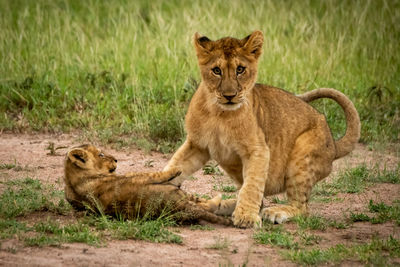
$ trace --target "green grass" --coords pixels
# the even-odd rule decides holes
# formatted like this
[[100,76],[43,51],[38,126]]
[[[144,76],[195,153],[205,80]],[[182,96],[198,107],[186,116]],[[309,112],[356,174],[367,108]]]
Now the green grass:
[[400,162],[397,167],[393,170],[388,170],[390,169],[385,168],[382,170],[376,169],[378,168],[373,169],[368,178],[369,183],[370,182],[379,183],[385,183],[400,184]]
[[51,211],[57,213],[64,214],[71,209],[70,205],[65,200],[63,192],[54,189],[54,187],[48,186],[43,186],[39,180],[28,178],[25,179],[6,182],[7,188],[0,196],[0,217],[7,219],[25,215],[37,211]]
[[223,250],[228,248],[230,244],[230,241],[225,237],[223,238],[220,236],[216,237],[214,237],[214,243],[207,246],[206,248],[210,249],[219,250]]
[[338,229],[343,229],[348,228],[348,224],[344,222],[339,222],[335,220],[329,219],[327,219],[321,216],[313,215],[309,215],[311,216],[297,216],[292,219],[297,225],[301,230],[319,230],[324,231],[329,227],[335,228]]
[[237,187],[233,185],[224,185],[221,183],[218,184],[213,186],[213,188],[215,191],[219,191],[227,193],[232,193],[237,191]]
[[[261,229],[254,233],[253,237],[257,243],[263,244],[270,245],[284,249],[296,250],[306,246],[317,244],[323,239],[320,236],[313,234],[307,232],[305,227],[298,226],[298,231],[292,232],[285,230],[284,226],[280,225],[276,226],[269,223],[264,223]],[[314,230],[316,228],[308,228]]]
[[304,231],[298,231],[298,234],[300,238],[302,244],[307,245],[305,246],[315,245],[313,244],[317,244],[323,239],[319,236],[314,234],[310,234]]
[[272,226],[274,225],[264,223],[264,225],[262,229],[256,232],[253,236],[253,237],[258,243],[276,246],[281,248],[294,249],[298,248],[299,246],[298,242],[296,242],[294,236],[288,232],[281,226]]
[[[310,233],[309,230],[324,230],[328,227],[335,227],[340,224],[316,216],[307,218],[296,217],[295,221],[298,226],[297,231],[291,231],[285,230],[284,226],[264,223],[263,227],[254,233],[253,237],[257,243],[268,245],[279,248],[278,252],[286,259],[291,261],[299,265],[319,265],[327,263],[337,265],[345,261],[355,262],[360,262],[367,265],[380,266],[389,266],[397,261],[400,256],[400,241],[392,236],[386,239],[380,239],[374,236],[368,243],[347,245],[341,244],[323,249],[316,247],[324,238],[318,235]],[[370,209],[385,210],[389,209],[385,206],[378,204],[376,205],[372,203]]]
[[195,193],[195,196],[199,198],[204,198],[202,199],[210,200],[211,199],[210,195],[206,194],[203,194],[201,195],[197,193]]
[[304,250],[294,250],[281,252],[285,258],[301,265],[317,265],[325,263],[339,263],[346,260],[356,260],[368,265],[379,266],[387,266],[391,265],[393,257],[400,257],[400,240],[390,237],[386,240],[373,239],[370,243],[358,245],[347,246],[340,244],[324,250],[320,249]]
[[384,223],[391,220],[395,221],[398,226],[400,226],[400,200],[394,201],[392,205],[388,205],[382,202],[374,203],[373,200],[370,200],[368,206],[369,212],[373,213],[373,216],[369,216],[364,213],[350,213],[350,220],[354,222],[362,221],[366,221],[370,222],[374,224]]
[[190,230],[195,230],[210,231],[215,230],[215,228],[211,226],[207,225],[191,225],[190,228]]
[[1,170],[5,169],[9,170],[15,168],[17,165],[14,163],[2,163],[1,162],[0,167]]
[[203,166],[203,174],[208,175],[216,175],[220,176],[224,174],[223,173],[220,169],[219,170],[218,163],[207,163],[207,164]]
[[325,231],[327,229],[328,225],[328,223],[326,219],[322,217],[318,216],[298,216],[293,219],[296,222],[300,229],[304,229],[319,230]]
[[222,194],[221,199],[223,200],[232,199],[236,198],[236,195],[228,194]]
[[27,227],[25,223],[23,223],[19,222],[14,219],[6,219],[0,218],[0,240],[10,238],[16,234],[22,231],[26,231],[27,229]]
[[125,240],[129,239],[144,240],[157,243],[182,243],[181,237],[172,232],[165,227],[176,226],[176,222],[169,217],[162,214],[160,217],[153,220],[149,220],[145,217],[132,220],[113,219],[106,216],[94,217],[86,218],[85,222],[93,227],[97,230],[101,231],[105,230],[111,232],[112,239]]
[[80,243],[84,243],[97,246],[101,245],[102,240],[101,237],[101,233],[94,232],[89,226],[80,222],[75,223],[61,226],[56,222],[52,220],[48,219],[47,221],[42,221],[35,224],[31,230],[35,233],[33,237],[29,236],[22,237],[24,241],[27,246],[37,246],[41,247],[46,246],[57,246],[63,243],[72,243],[76,242]]
[[[80,128],[87,137],[123,145],[136,142],[147,149],[172,150],[184,139],[183,119],[190,99],[198,84],[200,77],[191,38],[197,30],[214,40],[225,36],[245,37],[255,29],[263,30],[265,37],[264,53],[260,60],[258,81],[284,88],[295,93],[300,93],[319,87],[334,87],[349,95],[358,109],[362,120],[362,142],[397,142],[400,119],[399,103],[400,99],[400,27],[397,19],[400,14],[399,2],[393,1],[316,1],[310,0],[297,2],[287,1],[231,1],[228,6],[224,1],[122,1],[100,1],[22,0],[16,1],[0,0],[0,37],[0,130],[69,131]],[[337,104],[327,100],[315,102],[316,107],[326,115],[336,138],[344,133],[343,114]]]
[[172,215],[167,212],[161,215],[157,218],[150,220],[150,215],[141,217],[134,220],[127,220],[111,218],[105,215],[97,216],[93,214],[85,215],[74,222],[63,225],[48,216],[33,225],[28,227],[26,223],[18,221],[21,218],[34,212],[43,211],[48,212],[47,214],[63,215],[68,213],[71,209],[70,205],[65,201],[64,193],[51,187],[42,185],[40,181],[29,178],[18,180],[13,180],[5,183],[6,188],[0,197],[0,240],[16,237],[21,240],[28,246],[58,246],[63,243],[80,242],[95,246],[101,245],[111,238],[120,240],[131,239],[144,240],[152,242],[177,243],[183,243],[180,236],[168,230],[168,227],[177,225]]
[[335,196],[339,193],[348,193],[353,194],[362,192],[366,188],[375,183],[391,183],[396,184],[400,183],[400,165],[399,165],[393,169],[389,169],[385,168],[381,170],[378,165],[371,168],[366,166],[364,163],[360,165],[340,172],[337,177],[330,182],[323,181],[315,185],[313,189],[311,198],[313,201],[326,202],[330,202],[333,200],[337,200],[341,201],[341,199],[331,198]]
[[273,202],[271,203],[280,204],[288,204],[288,200],[286,198],[282,199],[281,199],[278,197],[274,196],[271,201]]

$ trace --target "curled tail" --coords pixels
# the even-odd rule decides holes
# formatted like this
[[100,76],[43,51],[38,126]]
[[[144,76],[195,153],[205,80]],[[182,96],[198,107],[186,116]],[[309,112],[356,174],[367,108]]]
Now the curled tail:
[[355,145],[358,141],[360,137],[360,131],[361,125],[359,116],[357,111],[354,105],[348,97],[342,93],[334,89],[330,88],[319,88],[303,94],[297,96],[301,99],[307,103],[320,98],[329,98],[334,100],[341,106],[344,111],[346,120],[346,132],[344,136],[340,139],[335,141],[336,153],[336,159],[345,156],[353,150]]

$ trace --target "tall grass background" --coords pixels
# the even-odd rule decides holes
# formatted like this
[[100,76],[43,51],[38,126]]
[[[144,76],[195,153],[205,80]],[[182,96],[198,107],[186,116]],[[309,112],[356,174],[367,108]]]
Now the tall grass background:
[[[197,31],[213,39],[229,36],[243,38],[256,29],[262,30],[265,37],[264,52],[260,60],[258,82],[277,86],[294,93],[300,93],[319,87],[333,87],[347,94],[354,101],[362,120],[362,142],[399,142],[400,116],[400,2],[379,0],[347,1],[328,0],[324,1],[260,1],[256,0],[206,1],[142,1],[112,0],[108,1],[26,0],[0,0],[0,130],[60,132],[79,131],[92,137],[110,141],[128,137],[132,141],[143,140],[156,146],[179,143],[184,137],[184,113],[200,79],[196,58],[192,44],[192,36]],[[335,138],[343,135],[345,124],[343,113],[334,101],[320,100],[313,104],[327,116]]]

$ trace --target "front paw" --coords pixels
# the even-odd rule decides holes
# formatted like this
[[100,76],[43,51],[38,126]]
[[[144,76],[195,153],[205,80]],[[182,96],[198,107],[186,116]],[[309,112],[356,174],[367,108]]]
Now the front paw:
[[232,215],[232,219],[234,226],[241,228],[258,228],[262,226],[262,223],[261,218],[257,212],[252,212],[246,211],[248,212],[243,211],[243,209],[237,207]]
[[174,179],[180,175],[181,175],[182,172],[178,170],[174,170],[176,169],[169,171],[171,177],[170,177],[168,181],[170,181]]
[[181,175],[182,173],[181,171],[177,171],[171,175],[171,177],[168,181],[169,183],[178,187],[180,187],[184,180],[185,180],[185,176]]

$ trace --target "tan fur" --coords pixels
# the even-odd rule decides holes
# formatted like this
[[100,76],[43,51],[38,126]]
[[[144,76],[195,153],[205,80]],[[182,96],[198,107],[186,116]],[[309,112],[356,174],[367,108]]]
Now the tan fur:
[[[356,109],[348,98],[334,89],[323,89],[310,92],[298,97],[281,89],[266,85],[256,84],[258,59],[261,53],[263,36],[259,30],[241,40],[228,37],[213,41],[196,33],[194,39],[202,80],[190,103],[186,118],[187,139],[174,155],[164,170],[166,171],[176,168],[182,169],[182,175],[171,182],[177,184],[200,168],[210,159],[216,160],[220,165],[240,187],[237,203],[230,201],[235,204],[233,215],[234,225],[241,227],[250,227],[260,224],[261,217],[280,223],[296,215],[307,212],[307,203],[313,185],[331,172],[333,160],[350,152],[360,137],[360,122]],[[305,102],[322,97],[329,97],[337,101],[345,111],[347,126],[346,134],[340,141],[334,141],[324,116]],[[290,204],[264,208],[259,216],[263,196],[284,192],[285,190]]]
[[155,216],[159,216],[164,209],[168,209],[175,214],[180,214],[176,218],[181,221],[193,221],[201,219],[214,223],[218,223],[226,225],[230,225],[231,221],[225,217],[218,216],[206,210],[215,210],[212,203],[208,204],[208,202],[186,194],[176,186],[167,182],[181,173],[174,169],[165,172],[145,173],[128,173],[124,175],[116,175],[114,172],[117,166],[117,160],[112,156],[105,154],[95,147],[91,145],[83,145],[68,152],[65,163],[65,192],[67,200],[77,209],[83,209],[88,207],[94,210],[101,210],[106,214],[114,215],[119,213],[128,218],[147,215]]

